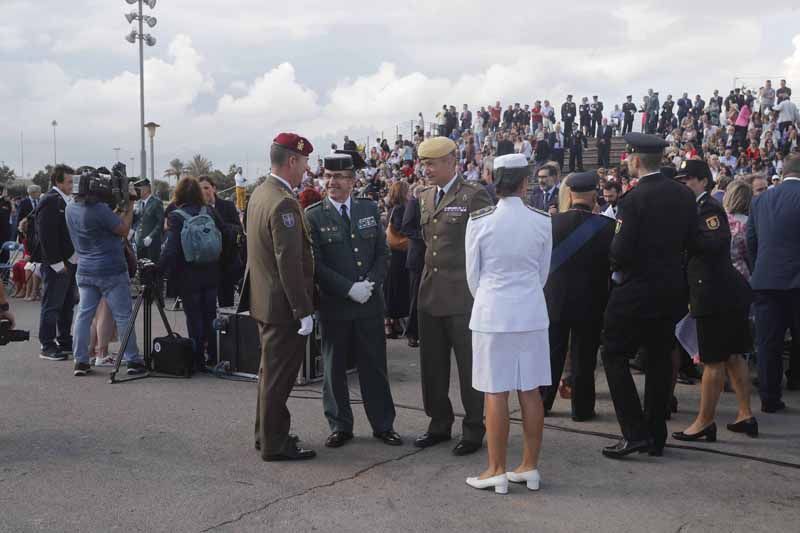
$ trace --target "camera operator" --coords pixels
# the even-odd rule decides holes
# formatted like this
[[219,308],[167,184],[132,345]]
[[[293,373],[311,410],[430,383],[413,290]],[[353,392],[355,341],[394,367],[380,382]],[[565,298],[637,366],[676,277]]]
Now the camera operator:
[[76,261],[73,245],[65,221],[65,211],[72,198],[74,169],[64,164],[55,166],[51,179],[52,189],[45,194],[40,203],[36,212],[36,232],[39,242],[39,251],[42,259],[41,272],[43,283],[43,292],[40,318],[39,337],[41,345],[41,358],[56,361],[66,360],[73,350],[71,329],[74,307],[76,302],[75,267]]
[[[115,213],[107,204],[91,193],[86,194],[80,193],[66,209],[66,223],[78,257],[78,265],[76,279],[80,297],[80,302],[75,327],[75,357],[74,376],[83,376],[91,371],[89,347],[91,325],[101,298],[106,300],[119,332],[125,331],[132,316],[132,307],[128,267],[124,252],[124,242],[130,230],[133,214],[133,203],[128,201],[121,213]],[[134,330],[131,335],[124,355],[128,375],[144,374],[145,366],[138,350]],[[136,192],[131,188],[129,194],[135,198]]]

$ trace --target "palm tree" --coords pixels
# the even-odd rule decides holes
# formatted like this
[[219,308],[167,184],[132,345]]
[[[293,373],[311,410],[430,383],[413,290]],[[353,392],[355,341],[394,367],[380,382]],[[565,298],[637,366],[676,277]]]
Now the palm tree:
[[181,160],[176,158],[169,162],[169,169],[164,171],[164,175],[170,178],[174,177],[177,183],[180,179],[184,170],[184,165]]
[[197,153],[186,166],[184,170],[190,175],[195,177],[210,174],[213,169],[213,163],[201,155]]

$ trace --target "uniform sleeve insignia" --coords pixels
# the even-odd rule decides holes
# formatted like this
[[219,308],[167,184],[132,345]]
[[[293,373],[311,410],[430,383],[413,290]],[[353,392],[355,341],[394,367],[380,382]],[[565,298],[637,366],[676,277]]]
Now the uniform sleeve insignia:
[[550,217],[550,214],[547,212],[533,207],[527,204],[525,204],[528,209],[544,216]]
[[621,229],[623,222],[621,218],[620,218],[616,220],[615,234],[618,234],[621,230]]
[[281,213],[282,221],[286,228],[292,228],[296,226],[296,221],[295,214],[291,212],[287,213]]
[[715,230],[719,229],[720,225],[719,217],[715,216],[711,216],[711,217],[706,218],[705,222],[709,230]]
[[479,219],[492,213],[496,210],[496,206],[489,206],[476,211],[475,211],[470,214],[470,218],[473,220]]

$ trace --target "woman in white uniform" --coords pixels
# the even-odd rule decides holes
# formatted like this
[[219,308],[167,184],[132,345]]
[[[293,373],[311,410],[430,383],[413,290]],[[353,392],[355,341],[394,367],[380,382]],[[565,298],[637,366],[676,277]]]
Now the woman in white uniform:
[[[543,290],[550,267],[552,240],[551,220],[548,214],[524,204],[530,172],[527,160],[520,154],[510,154],[494,159],[494,182],[499,200],[499,204],[473,213],[468,222],[465,241],[467,281],[474,300],[470,324],[473,347],[472,386],[485,394],[486,424],[489,461],[488,469],[479,476],[467,479],[468,484],[478,489],[494,488],[497,493],[507,493],[509,482],[525,482],[530,490],[538,490],[540,478],[537,468],[543,429],[543,407],[539,387],[551,385],[548,331],[549,322]],[[508,394],[515,389],[518,393],[523,418],[524,446],[522,462],[514,471],[506,471],[506,460],[509,425]]]

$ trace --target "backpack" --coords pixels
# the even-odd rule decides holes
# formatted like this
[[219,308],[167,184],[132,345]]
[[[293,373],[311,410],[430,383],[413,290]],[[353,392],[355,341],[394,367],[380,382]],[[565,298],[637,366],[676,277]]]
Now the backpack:
[[184,222],[181,232],[181,242],[184,257],[187,263],[211,263],[219,260],[222,249],[222,235],[216,224],[214,219],[208,212],[206,207],[202,207],[198,215],[192,216],[180,209],[175,211],[183,217]]

